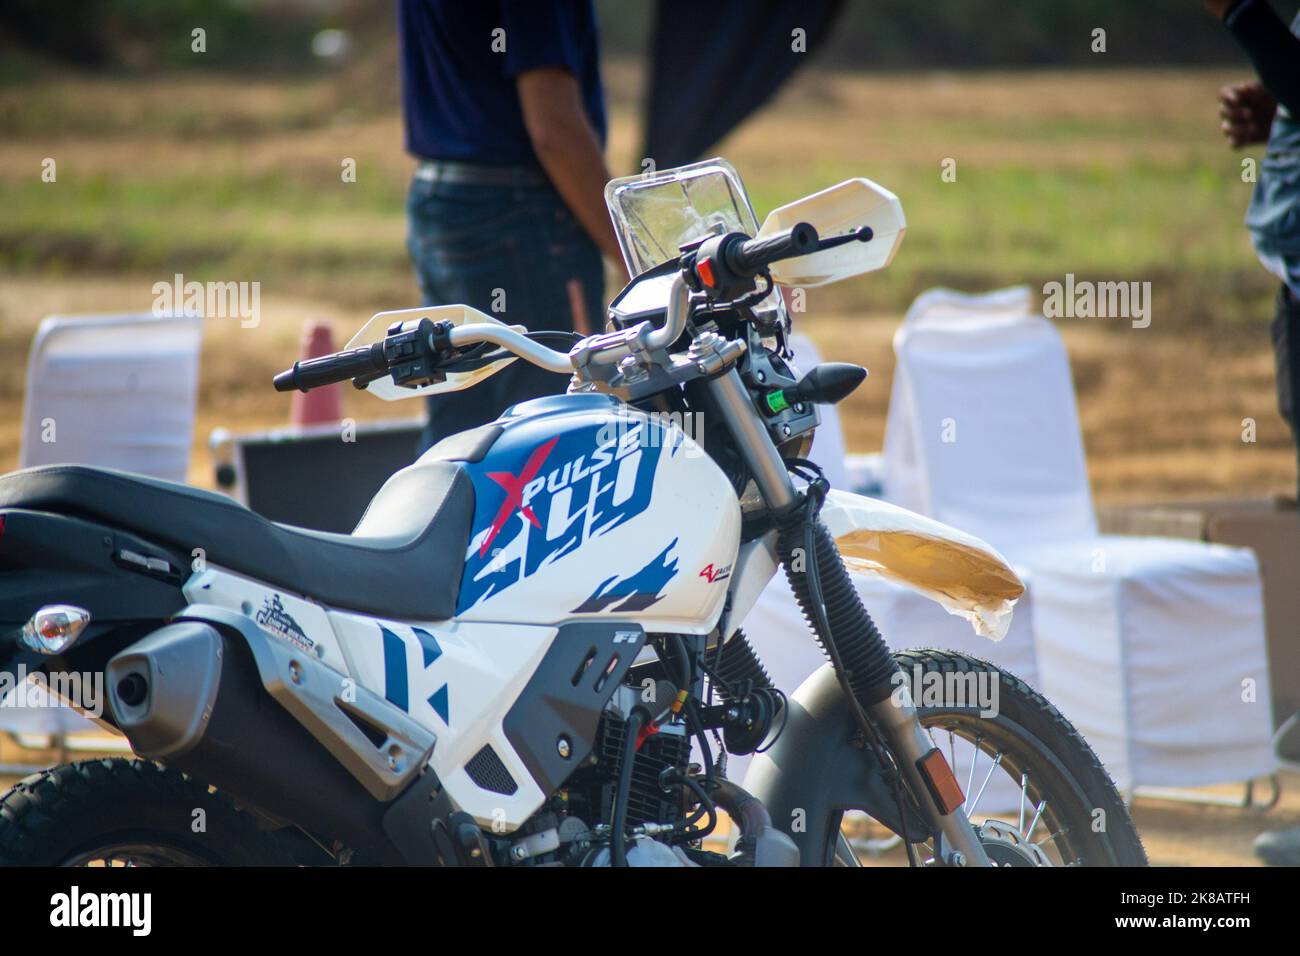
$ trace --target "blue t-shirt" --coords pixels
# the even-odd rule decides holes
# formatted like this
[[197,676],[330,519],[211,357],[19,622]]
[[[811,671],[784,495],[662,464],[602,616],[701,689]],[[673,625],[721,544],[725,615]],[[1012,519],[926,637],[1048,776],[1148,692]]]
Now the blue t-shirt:
[[560,67],[568,70],[579,82],[586,111],[603,144],[607,127],[598,60],[597,25],[592,0],[398,0],[402,93],[408,151],[419,157],[493,164],[536,164],[536,159],[523,121],[515,81],[520,74],[539,67]]

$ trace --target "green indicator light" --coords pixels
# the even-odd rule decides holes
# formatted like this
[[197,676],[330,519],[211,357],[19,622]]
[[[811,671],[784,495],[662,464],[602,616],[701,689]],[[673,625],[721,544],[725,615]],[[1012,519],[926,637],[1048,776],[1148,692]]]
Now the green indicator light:
[[785,395],[784,390],[777,390],[766,394],[765,399],[770,411],[775,414],[780,413],[791,406]]

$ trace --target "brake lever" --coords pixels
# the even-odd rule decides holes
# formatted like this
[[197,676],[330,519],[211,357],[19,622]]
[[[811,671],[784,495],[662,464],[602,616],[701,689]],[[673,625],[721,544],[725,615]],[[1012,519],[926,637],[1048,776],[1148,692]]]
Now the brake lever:
[[869,226],[863,226],[858,229],[845,234],[827,239],[819,240],[817,251],[822,251],[857,241],[864,242],[871,241],[874,237],[874,230]]

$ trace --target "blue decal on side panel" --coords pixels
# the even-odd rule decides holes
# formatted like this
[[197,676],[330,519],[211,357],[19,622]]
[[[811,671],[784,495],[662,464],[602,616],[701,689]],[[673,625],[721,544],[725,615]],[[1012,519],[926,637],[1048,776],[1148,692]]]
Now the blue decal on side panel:
[[448,685],[445,684],[428,698],[428,704],[442,720],[444,724],[449,724],[449,703],[448,696],[449,690]]
[[423,665],[427,668],[441,656],[442,650],[435,637],[428,632],[420,628],[411,628],[420,644],[423,654]]
[[408,711],[409,698],[408,693],[408,675],[405,642],[395,633],[386,628],[381,627],[385,673],[385,698],[404,711]]
[[668,431],[639,417],[610,418],[606,423],[571,427],[557,435],[520,423],[517,437],[508,429],[481,462],[467,464],[476,490],[475,517],[458,599],[458,615],[646,511],[650,502],[661,449],[659,440]]
[[[414,627],[409,628],[422,651],[423,668],[413,675],[409,673],[407,658],[407,638],[380,625],[384,662],[385,699],[410,714],[410,698],[413,693],[419,701],[422,697],[443,723],[449,726],[449,684],[430,673],[429,668],[443,656],[443,650],[435,636],[425,629]],[[442,685],[425,699],[428,688],[439,681]]]
[[669,553],[677,545],[676,538],[647,565],[629,577],[620,580],[617,576],[605,579],[582,604],[573,609],[573,613],[595,613],[605,610],[615,603],[621,601],[613,610],[618,613],[641,611],[662,599],[661,591],[676,574],[678,569],[677,557],[669,559]]

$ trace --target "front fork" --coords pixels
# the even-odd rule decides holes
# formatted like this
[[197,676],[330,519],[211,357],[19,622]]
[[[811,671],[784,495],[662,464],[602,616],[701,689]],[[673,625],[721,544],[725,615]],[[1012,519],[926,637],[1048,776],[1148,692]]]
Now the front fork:
[[[906,687],[897,687],[892,695],[864,707],[865,714],[893,756],[910,791],[936,837],[936,860],[943,864],[983,866],[991,865],[975,830],[950,790],[934,785],[947,779],[955,789],[951,768],[923,728]],[[734,367],[710,379],[708,385],[719,414],[730,431],[768,507],[777,514],[787,514],[799,504],[799,497],[787,468]],[[822,636],[828,646],[836,643],[834,634]]]

